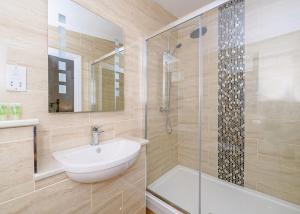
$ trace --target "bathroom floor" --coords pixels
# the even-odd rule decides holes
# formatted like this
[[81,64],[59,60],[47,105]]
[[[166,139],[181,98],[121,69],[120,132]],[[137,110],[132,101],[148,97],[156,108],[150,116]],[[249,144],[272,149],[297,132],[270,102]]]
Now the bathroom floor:
[[148,209],[146,210],[146,214],[155,214],[155,213]]

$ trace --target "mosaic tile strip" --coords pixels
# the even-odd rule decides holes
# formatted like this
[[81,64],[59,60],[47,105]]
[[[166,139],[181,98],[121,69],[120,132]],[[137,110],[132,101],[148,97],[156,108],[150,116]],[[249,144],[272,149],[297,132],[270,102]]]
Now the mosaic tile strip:
[[244,122],[244,90],[245,82],[244,78],[245,64],[244,60],[245,52],[245,40],[244,17],[245,15],[244,0],[232,0],[219,8],[218,41],[218,83],[219,87],[218,92],[218,176],[219,178],[232,183],[243,186],[244,184],[244,137],[245,133]]

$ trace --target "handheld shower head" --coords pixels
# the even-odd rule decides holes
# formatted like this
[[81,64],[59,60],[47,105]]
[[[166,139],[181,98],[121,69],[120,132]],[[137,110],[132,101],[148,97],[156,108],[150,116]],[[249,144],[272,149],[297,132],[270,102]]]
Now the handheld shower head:
[[180,43],[176,45],[176,48],[181,48],[182,44]]
[[178,43],[175,47],[172,53],[171,52],[171,56],[172,54],[173,56],[176,51],[178,49],[182,47],[182,43]]

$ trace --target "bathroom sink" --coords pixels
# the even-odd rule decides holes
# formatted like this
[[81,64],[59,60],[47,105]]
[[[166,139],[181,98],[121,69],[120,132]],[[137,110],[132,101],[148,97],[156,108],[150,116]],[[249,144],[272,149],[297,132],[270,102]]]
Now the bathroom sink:
[[67,150],[57,152],[53,153],[53,157],[62,165],[67,175],[73,180],[82,183],[92,183],[101,181],[106,180],[113,177],[118,175],[126,171],[136,160],[139,154],[141,147],[139,143],[133,140],[120,138],[102,142],[97,146],[88,145]]

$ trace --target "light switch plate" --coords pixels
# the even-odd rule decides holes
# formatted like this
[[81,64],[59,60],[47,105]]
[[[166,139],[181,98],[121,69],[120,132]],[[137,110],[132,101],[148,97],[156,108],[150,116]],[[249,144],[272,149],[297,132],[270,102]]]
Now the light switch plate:
[[27,68],[23,66],[13,65],[7,65],[6,68],[6,90],[11,91],[26,91],[27,89]]

